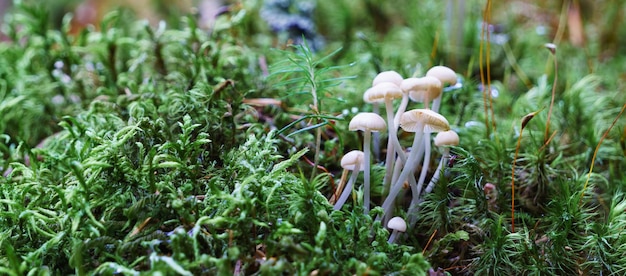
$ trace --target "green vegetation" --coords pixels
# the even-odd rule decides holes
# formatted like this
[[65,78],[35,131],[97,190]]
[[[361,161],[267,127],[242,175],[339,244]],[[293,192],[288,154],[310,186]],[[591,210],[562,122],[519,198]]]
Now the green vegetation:
[[[0,275],[133,275],[154,272],[175,275],[423,275],[436,272],[457,275],[622,275],[626,270],[626,137],[623,49],[626,30],[612,27],[626,8],[624,4],[600,0],[598,9],[612,12],[602,18],[593,11],[583,14],[585,43],[579,46],[564,35],[564,22],[570,22],[569,34],[575,34],[567,8],[579,1],[564,1],[564,6],[530,5],[554,20],[525,20],[533,16],[474,0],[468,2],[462,20],[452,20],[445,5],[432,0],[416,6],[412,1],[319,1],[310,15],[317,35],[308,30],[298,37],[303,44],[290,45],[291,33],[271,29],[261,16],[270,9],[261,1],[239,1],[218,17],[212,30],[203,30],[194,15],[185,16],[154,26],[136,19],[129,9],[110,11],[96,27],[70,33],[71,15],[55,23],[44,7],[16,0],[3,25],[4,42],[0,42],[0,202]],[[377,111],[362,99],[378,72],[393,70],[405,78],[423,76],[434,64],[454,68],[461,84],[443,89],[440,112],[460,138],[459,146],[452,146],[433,189],[412,199],[410,178],[394,205],[393,216],[416,219],[403,234],[388,242],[391,231],[382,223],[387,132],[381,132],[372,154],[370,210],[364,210],[363,174],[357,175],[353,192],[339,211],[332,207],[348,177],[340,165],[342,155],[352,150],[363,150],[363,133],[348,130],[349,121],[359,113]],[[416,180],[424,167],[427,187],[445,150],[432,146],[429,161],[415,169]],[[398,137],[402,152],[412,145],[414,134],[398,127]],[[480,32],[483,17],[494,21],[493,33]],[[553,54],[544,47],[547,42],[558,45]],[[461,37],[453,37],[447,28],[461,31]],[[410,103],[408,109],[422,108],[422,104]]]

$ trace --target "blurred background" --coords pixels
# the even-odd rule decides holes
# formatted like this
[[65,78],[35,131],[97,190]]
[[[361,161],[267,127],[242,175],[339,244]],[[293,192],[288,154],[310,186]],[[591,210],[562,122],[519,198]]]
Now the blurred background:
[[[239,0],[103,0],[48,0],[43,4],[49,12],[50,23],[60,27],[63,17],[68,13],[73,14],[72,25],[72,33],[90,26],[97,28],[99,23],[107,12],[116,9],[128,10],[138,19],[147,19],[153,26],[162,20],[171,24],[178,22],[181,15],[193,14],[197,17],[200,27],[210,29],[217,15],[225,13],[234,5],[250,7],[281,6],[290,11],[305,5],[311,6],[319,33],[330,40],[337,39],[346,28],[373,28],[376,32],[383,33],[389,32],[394,26],[411,24],[412,18],[404,11],[412,9],[410,6],[426,9],[434,2],[445,3],[445,10],[439,15],[445,15],[447,23],[446,30],[451,42],[457,51],[462,50],[464,36],[467,32],[466,22],[473,17],[481,16],[487,1],[463,0],[419,1],[401,0],[397,1],[369,0],[352,1],[348,0]],[[524,32],[530,29],[561,41],[561,39],[577,47],[593,46],[599,48],[598,57],[608,58],[617,53],[624,53],[626,28],[624,28],[624,1],[618,0],[560,0],[554,1],[507,0],[494,1],[491,14],[494,27],[490,30],[496,33],[508,33],[513,27]],[[3,22],[6,14],[10,12],[13,0],[0,0],[0,18]],[[563,23],[565,28],[559,29],[559,22]]]
[[588,74],[599,74],[606,80],[604,84],[608,89],[623,90],[626,77],[626,31],[624,19],[626,0],[557,0],[553,1],[511,0],[496,1],[478,0],[452,0],[430,1],[398,0],[212,0],[52,0],[42,3],[34,0],[0,0],[1,36],[8,42],[7,34],[16,32],[20,24],[9,25],[13,7],[25,6],[17,3],[37,4],[41,11],[32,14],[48,17],[48,26],[41,28],[63,29],[71,35],[86,31],[96,31],[110,27],[102,23],[107,13],[114,10],[119,11],[122,25],[130,26],[137,20],[144,20],[155,29],[165,25],[170,29],[186,29],[191,16],[197,26],[209,33],[226,30],[238,38],[239,42],[262,52],[271,48],[282,48],[291,43],[298,44],[305,38],[313,51],[327,52],[342,49],[333,59],[339,63],[359,62],[370,65],[371,71],[360,73],[370,77],[383,70],[397,70],[403,75],[421,74],[424,69],[436,64],[445,64],[469,79],[479,80],[479,63],[486,58],[479,53],[484,41],[488,41],[491,80],[497,80],[516,96],[529,90],[540,78],[551,71],[552,62],[546,59],[545,43],[557,44],[561,58],[568,64],[560,70],[559,86],[565,87]]

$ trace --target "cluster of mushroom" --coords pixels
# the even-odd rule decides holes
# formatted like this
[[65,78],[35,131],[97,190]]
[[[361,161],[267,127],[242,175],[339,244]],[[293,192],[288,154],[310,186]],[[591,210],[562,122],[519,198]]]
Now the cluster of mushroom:
[[[449,152],[447,146],[458,145],[458,135],[453,131],[445,117],[438,113],[444,86],[457,84],[457,74],[446,66],[436,66],[429,69],[424,77],[403,78],[399,73],[392,71],[382,72],[375,77],[370,88],[365,92],[363,98],[365,102],[375,104],[384,104],[386,120],[376,113],[370,112],[358,113],[349,123],[350,131],[363,131],[363,151],[353,151],[345,155],[341,162],[344,169],[353,171],[352,175],[345,186],[334,207],[335,210],[340,210],[352,191],[359,172],[364,171],[363,196],[363,207],[366,215],[370,209],[370,200],[371,180],[370,173],[372,132],[388,131],[388,135],[385,162],[386,173],[383,182],[383,198],[382,207],[385,213],[376,220],[387,222],[393,216],[396,199],[407,182],[411,190],[411,204],[407,212],[410,226],[416,222],[415,214],[427,175],[431,152],[431,133],[438,133],[435,139],[435,145],[443,148],[443,154],[438,167],[424,191],[430,192],[438,180],[439,176]],[[398,136],[398,127],[404,131],[414,133],[413,142],[409,152],[401,146]],[[410,100],[423,103],[423,107],[406,111]],[[415,171],[422,163],[423,167],[417,179]],[[401,100],[396,109],[394,109],[394,100]],[[393,242],[398,234],[394,234],[388,241]],[[400,218],[395,216],[393,220],[395,226]]]

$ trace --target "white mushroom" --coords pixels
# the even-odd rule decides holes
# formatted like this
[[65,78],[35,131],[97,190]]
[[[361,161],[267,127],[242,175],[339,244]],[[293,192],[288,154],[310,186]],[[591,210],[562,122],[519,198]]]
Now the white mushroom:
[[399,86],[403,79],[403,78],[400,74],[395,71],[385,71],[378,73],[376,77],[374,78],[372,82],[372,86],[375,86],[380,83],[385,82],[390,82],[395,84]]
[[452,130],[443,132],[439,132],[434,139],[434,143],[437,147],[441,147],[443,150],[443,154],[441,158],[438,166],[428,185],[425,190],[425,193],[430,193],[439,179],[439,176],[442,170],[444,162],[445,164],[450,155],[450,146],[457,146],[459,143],[459,137],[457,133]]
[[402,233],[406,232],[407,226],[405,220],[400,217],[392,217],[387,224],[387,228],[391,229],[393,231],[392,232],[388,240],[388,243],[394,243],[400,233]]
[[364,171],[363,161],[364,157],[363,151],[353,150],[344,155],[341,160],[341,167],[345,170],[352,171],[352,174],[347,183],[341,195],[337,201],[334,206],[334,210],[340,210],[343,205],[351,193],[354,184],[357,178],[360,171]]
[[[385,200],[382,206],[385,212],[385,216],[389,215],[391,207],[403,185],[403,184],[413,172],[419,161],[418,159],[419,146],[423,143],[424,133],[438,132],[449,130],[449,123],[443,116],[429,109],[415,109],[405,112],[401,117],[400,126],[406,131],[415,133],[412,149],[402,170],[399,177],[392,185],[388,196]],[[419,191],[422,187],[416,187],[411,184],[411,188],[413,197],[419,197]]]
[[404,152],[401,150],[401,146],[397,137],[397,126],[393,123],[394,115],[393,105],[392,101],[403,97],[404,93],[399,86],[391,82],[380,82],[365,92],[363,97],[365,101],[370,103],[377,102],[384,102],[386,111],[388,132],[388,137],[387,152],[385,161],[386,171],[383,183],[383,190],[385,194],[388,190],[391,182],[392,169],[394,165],[396,151],[402,160],[406,159]]
[[[384,82],[390,82],[395,84],[399,86],[403,79],[401,75],[395,71],[384,71],[379,73],[378,73],[372,82],[372,87]],[[379,138],[379,133],[373,133],[373,139],[374,155],[377,159],[380,156],[379,151],[380,148],[379,143],[380,139]],[[379,102],[372,102],[372,109],[374,113],[380,114],[379,109]],[[397,124],[396,127],[397,130]]]
[[363,149],[364,155],[364,196],[364,212],[366,215],[369,211],[370,199],[370,167],[371,159],[370,161],[371,149],[371,133],[374,132],[384,131],[386,128],[386,124],[383,118],[379,114],[368,112],[362,112],[353,117],[349,124],[349,131],[356,131],[358,130],[363,131],[364,139]]
[[[447,85],[451,86],[457,84],[457,77],[455,72],[451,69],[445,66],[435,66],[427,71],[426,76],[431,76],[439,79],[443,88]],[[441,94],[433,100],[432,110],[439,112],[440,105],[441,103],[441,99],[442,95]]]

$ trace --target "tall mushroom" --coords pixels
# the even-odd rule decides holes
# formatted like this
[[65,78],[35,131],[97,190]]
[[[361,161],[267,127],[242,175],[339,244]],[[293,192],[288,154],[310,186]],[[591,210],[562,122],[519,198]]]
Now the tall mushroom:
[[[400,74],[395,71],[385,71],[378,73],[375,77],[372,82],[372,88],[378,84],[385,82],[390,82],[400,86],[401,82],[402,82],[403,78]],[[379,143],[380,139],[379,137],[379,133],[373,133],[373,139],[374,155],[377,159],[379,156],[379,150],[380,148]],[[379,109],[379,102],[372,102],[372,109],[374,113],[380,114]],[[397,125],[396,128],[397,130]]]
[[[442,91],[441,82],[436,78],[428,76],[418,78],[415,77],[404,79],[400,87],[406,93],[398,109],[394,119],[394,124],[398,125],[400,120],[400,116],[404,113],[409,99],[418,102],[422,102],[425,108],[429,108],[429,102],[440,95]],[[396,181],[399,173],[399,165],[394,170],[392,177],[392,183]],[[420,149],[418,156],[421,157],[425,150],[427,154],[430,154],[429,144],[425,147]],[[412,175],[409,179],[411,182],[415,182],[415,179]],[[425,143],[430,143],[429,140],[425,140]]]
[[[424,133],[446,131],[450,128],[447,119],[441,115],[429,109],[415,109],[403,113],[400,120],[400,125],[404,131],[415,133],[412,149],[402,170],[396,182],[392,184],[389,194],[382,206],[385,212],[384,216],[387,216],[395,199],[407,178],[413,173],[416,166],[419,161],[418,150],[419,146],[423,143]],[[419,189],[422,188],[411,185],[412,195],[414,197],[419,197]]]
[[[427,71],[426,76],[431,76],[437,78],[441,83],[442,87],[448,85],[455,85],[457,82],[457,77],[455,72],[451,69],[445,66],[434,66]],[[432,108],[434,111],[438,112],[440,107],[442,94],[441,94],[434,98]]]
[[[424,104],[424,108],[429,109],[429,102],[441,96],[442,90],[442,83],[438,78],[431,76],[425,76],[421,78],[413,78],[406,79],[403,83],[403,89],[408,91],[409,97],[412,101],[421,102]],[[420,188],[424,183],[428,168],[427,164],[430,164],[431,147],[430,140],[430,133],[425,133],[423,149],[424,153],[422,162],[423,166],[417,184]]]
[[401,146],[397,137],[397,126],[393,123],[394,117],[393,100],[396,99],[402,98],[404,94],[398,85],[391,82],[381,82],[369,89],[364,94],[364,101],[369,103],[380,102],[384,102],[386,111],[388,134],[387,152],[385,161],[386,171],[383,183],[383,195],[388,191],[391,180],[392,170],[394,165],[395,155],[397,151],[401,159],[405,159],[404,153],[401,149]]
[[344,155],[341,160],[341,167],[345,170],[353,172],[349,179],[339,198],[336,202],[333,209],[339,211],[351,193],[354,184],[360,171],[364,171],[363,161],[364,159],[364,154],[362,151],[354,150]]
[[371,162],[370,158],[371,152],[371,133],[374,132],[384,131],[386,128],[386,124],[383,118],[379,114],[368,112],[362,112],[353,117],[349,124],[349,131],[363,131],[364,141],[363,147],[364,157],[364,207],[364,212],[366,215],[369,211],[370,199],[370,168]]

